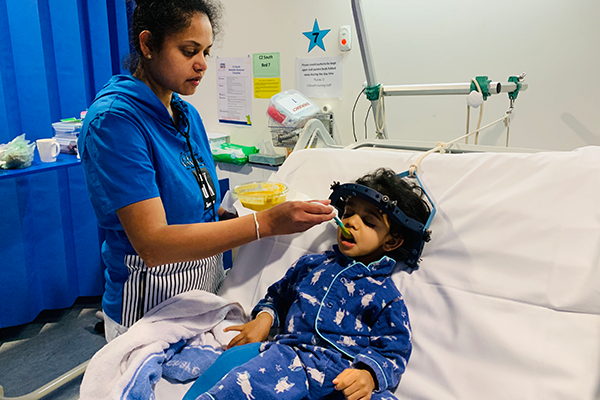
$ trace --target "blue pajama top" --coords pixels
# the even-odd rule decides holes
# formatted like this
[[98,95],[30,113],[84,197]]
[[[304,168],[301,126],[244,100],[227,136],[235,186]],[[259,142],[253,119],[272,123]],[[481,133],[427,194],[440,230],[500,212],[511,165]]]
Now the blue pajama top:
[[252,311],[254,316],[267,307],[275,312],[275,326],[279,326],[281,333],[274,338],[275,342],[292,346],[305,344],[322,346],[338,350],[358,368],[366,365],[375,375],[377,391],[392,389],[398,385],[412,351],[411,332],[408,313],[402,295],[390,277],[396,261],[386,256],[366,266],[343,255],[335,244],[332,250],[322,253],[303,256],[289,269],[284,277],[269,288],[266,295]]

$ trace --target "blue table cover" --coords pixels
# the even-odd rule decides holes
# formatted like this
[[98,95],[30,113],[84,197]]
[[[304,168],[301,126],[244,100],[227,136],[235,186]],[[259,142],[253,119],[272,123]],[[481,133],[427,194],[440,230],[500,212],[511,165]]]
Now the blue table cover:
[[75,155],[60,154],[55,163],[41,163],[36,152],[32,167],[16,170],[0,170],[0,329],[33,321],[42,310],[68,308],[81,296],[97,296],[103,293],[104,281],[100,256],[99,230],[88,195],[80,162]]

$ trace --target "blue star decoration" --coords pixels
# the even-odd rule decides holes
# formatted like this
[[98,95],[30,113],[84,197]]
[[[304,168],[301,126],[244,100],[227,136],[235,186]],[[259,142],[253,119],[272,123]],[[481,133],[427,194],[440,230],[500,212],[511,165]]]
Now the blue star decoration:
[[323,44],[323,39],[330,31],[330,29],[324,30],[320,30],[317,20],[316,18],[315,20],[312,31],[304,32],[303,31],[303,35],[310,39],[310,42],[308,52],[309,52],[316,46],[320,47],[325,52],[324,42]]

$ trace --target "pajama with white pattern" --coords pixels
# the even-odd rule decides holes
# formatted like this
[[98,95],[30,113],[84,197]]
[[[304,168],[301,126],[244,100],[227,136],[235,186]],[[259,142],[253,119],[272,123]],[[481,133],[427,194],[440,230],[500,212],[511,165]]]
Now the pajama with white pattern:
[[371,371],[376,387],[372,399],[396,399],[391,392],[396,388],[405,369],[412,349],[410,323],[403,297],[391,279],[395,261],[387,256],[366,266],[343,255],[334,245],[333,250],[301,257],[287,272],[285,277],[271,286],[264,299],[259,302],[252,312],[254,316],[267,307],[275,312],[275,326],[279,326],[281,332],[273,340],[262,345],[260,355],[247,363],[235,368],[206,394],[202,395],[199,399],[331,399],[344,399],[343,394],[335,390],[332,380],[346,368],[356,368]]

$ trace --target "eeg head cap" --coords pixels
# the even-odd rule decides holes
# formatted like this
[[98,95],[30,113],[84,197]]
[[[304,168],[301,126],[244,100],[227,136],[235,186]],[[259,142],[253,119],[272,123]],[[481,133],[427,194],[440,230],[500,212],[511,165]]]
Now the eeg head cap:
[[[334,182],[331,187],[333,192],[329,197],[331,204],[342,214],[347,200],[351,196],[360,198],[369,202],[374,205],[380,210],[387,215],[391,222],[404,227],[412,234],[411,247],[408,251],[408,257],[403,261],[408,268],[408,273],[418,269],[418,264],[425,242],[429,241],[431,237],[431,232],[428,228],[435,213],[435,207],[424,189],[423,191],[432,207],[429,217],[425,224],[407,216],[398,206],[396,202],[392,200],[386,195],[366,186],[354,183],[341,184],[338,182]],[[403,178],[408,175],[408,171],[398,175]]]

